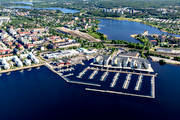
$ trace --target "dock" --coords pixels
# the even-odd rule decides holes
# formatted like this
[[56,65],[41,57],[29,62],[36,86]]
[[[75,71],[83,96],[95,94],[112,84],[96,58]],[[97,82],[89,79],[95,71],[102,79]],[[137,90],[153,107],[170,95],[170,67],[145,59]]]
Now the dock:
[[[103,71],[110,72],[114,72],[118,73],[116,72],[128,74],[133,74],[147,76],[154,76],[154,74],[146,73],[140,73],[127,71],[122,71],[116,70],[102,69],[102,68],[99,70]],[[94,70],[98,68],[90,67],[89,69]]]
[[154,98],[154,97],[146,95],[142,95],[129,93],[120,92],[107,90],[96,89],[90,88],[85,88],[85,90],[89,91],[100,92],[104,93],[117,94],[121,95],[134,96],[139,97],[150,98]]
[[71,74],[64,75],[64,77],[68,77],[74,75],[73,73],[69,73]]
[[123,89],[128,89],[129,84],[131,79],[131,75],[133,74],[129,74],[126,76],[126,80],[125,80],[123,85]]
[[152,76],[151,80],[151,84],[152,88],[151,91],[151,95],[154,99],[155,97],[155,76]]
[[141,87],[142,81],[143,76],[141,74],[138,78],[138,81],[136,83],[135,90],[138,91],[139,91]]
[[94,77],[98,72],[98,70],[94,70],[96,71],[92,71],[94,72],[90,75],[89,79],[93,79]]
[[89,68],[88,66],[87,68],[85,68],[81,73],[80,71],[79,76],[76,77],[81,78],[82,78],[82,76],[86,73]]
[[100,81],[104,81],[105,80],[109,73],[110,72],[104,72],[104,73],[101,77]]
[[115,75],[111,84],[110,87],[114,87],[116,85],[118,78],[120,74],[121,73],[116,73],[116,75]]
[[64,72],[73,71],[75,69],[73,68],[68,68],[66,69],[61,69],[57,72]]

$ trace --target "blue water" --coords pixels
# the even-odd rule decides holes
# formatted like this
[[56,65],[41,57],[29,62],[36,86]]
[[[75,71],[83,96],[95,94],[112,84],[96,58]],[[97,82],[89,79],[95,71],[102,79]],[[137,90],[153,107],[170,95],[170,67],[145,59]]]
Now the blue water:
[[[168,34],[170,33],[163,32],[158,29],[154,27],[137,22],[127,21],[116,20],[110,19],[100,19],[99,27],[100,29],[98,31],[108,36],[108,39],[115,40],[125,40],[129,42],[133,42],[137,43],[139,41],[134,39],[135,38],[130,37],[130,35],[134,34],[138,34],[142,33],[147,30],[148,30],[150,34],[167,34],[172,35],[174,34]],[[180,38],[180,35],[174,35],[175,36],[179,36]]]
[[34,8],[30,6],[11,6],[7,8],[16,8],[27,9],[31,9],[44,10],[59,10],[63,12],[64,13],[73,13],[71,14],[79,12],[79,10],[70,9],[62,8],[53,7],[47,8]]
[[[63,12],[64,13],[76,13],[80,11],[78,10],[71,9],[61,8],[56,7],[42,8],[35,8],[31,7],[33,6],[33,2],[29,2],[23,1],[15,1],[17,2],[12,2],[10,3],[20,4],[24,4],[24,6],[20,5],[22,6],[10,6],[7,8],[16,8],[27,9],[31,9],[46,10],[59,10]],[[25,6],[27,5],[31,5],[32,6]],[[39,1],[34,1],[34,2],[38,2]]]
[[[71,120],[74,119],[102,119],[106,120],[117,119],[129,119],[150,120],[154,119],[175,120],[179,120],[180,102],[180,90],[179,85],[180,87],[179,75],[180,67],[173,65],[167,65],[161,66],[157,63],[151,63],[156,72],[158,72],[158,76],[156,79],[156,99],[150,99],[119,95],[104,93],[85,91],[83,85],[70,84],[65,82],[65,81],[45,67],[41,67],[39,70],[35,69],[31,71],[24,70],[23,74],[19,71],[13,72],[8,76],[4,73],[0,78],[0,120],[47,120],[54,119],[52,120],[67,119]],[[107,78],[107,82],[109,82]]]

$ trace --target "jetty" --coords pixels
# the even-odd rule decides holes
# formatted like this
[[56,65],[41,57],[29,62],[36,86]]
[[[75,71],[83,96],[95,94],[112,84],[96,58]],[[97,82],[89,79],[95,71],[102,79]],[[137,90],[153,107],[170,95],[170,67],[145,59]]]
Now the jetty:
[[104,72],[104,73],[101,77],[100,81],[104,81],[107,77],[109,73],[110,72]]
[[123,85],[123,89],[128,89],[129,84],[131,79],[131,75],[133,74],[129,74],[126,76],[126,80],[125,80]]
[[64,77],[68,77],[74,75],[73,73],[69,73],[71,74],[64,75]]
[[152,88],[151,91],[151,95],[154,99],[155,97],[155,76],[152,76],[151,80],[151,84]]
[[98,72],[98,70],[94,70],[92,74],[90,75],[89,79],[93,79],[94,77]]
[[81,73],[80,71],[79,76],[76,77],[81,78],[82,78],[82,76],[86,73],[89,68],[88,66],[87,68],[85,68]]
[[116,75],[115,75],[111,84],[110,87],[114,87],[115,86],[117,81],[120,74],[121,73],[116,73]]
[[136,83],[135,90],[138,91],[139,91],[141,87],[142,81],[143,76],[141,74],[138,78],[138,81]]
[[106,93],[117,94],[121,95],[134,96],[138,97],[151,98],[155,98],[153,96],[143,95],[136,94],[128,93],[121,92],[108,90],[104,90],[91,88],[85,88],[85,90],[90,91],[99,92]]

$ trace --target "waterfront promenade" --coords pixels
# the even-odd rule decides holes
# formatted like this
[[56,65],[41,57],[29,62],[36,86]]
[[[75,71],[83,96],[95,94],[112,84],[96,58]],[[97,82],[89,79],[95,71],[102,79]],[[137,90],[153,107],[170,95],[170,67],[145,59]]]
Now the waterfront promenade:
[[7,73],[11,72],[16,71],[27,69],[37,67],[43,66],[44,64],[43,62],[42,64],[38,64],[29,66],[21,67],[13,69],[4,70],[0,71],[0,74]]

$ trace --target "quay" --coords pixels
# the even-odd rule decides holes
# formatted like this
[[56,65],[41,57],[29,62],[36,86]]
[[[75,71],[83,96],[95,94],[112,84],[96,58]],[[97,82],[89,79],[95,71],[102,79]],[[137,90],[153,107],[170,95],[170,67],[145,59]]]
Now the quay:
[[138,91],[139,91],[141,87],[142,81],[143,76],[141,74],[138,78],[138,81],[136,83],[135,90]]
[[90,75],[89,79],[93,79],[94,77],[98,72],[98,70],[94,70],[96,71],[92,71],[94,72]]
[[115,75],[111,84],[110,87],[114,87],[115,86],[117,81],[120,74],[121,73],[116,73],[116,75]]
[[110,72],[104,72],[104,73],[101,77],[100,81],[104,81],[107,77],[109,73]]
[[80,75],[76,77],[81,78],[82,78],[82,76],[86,73],[89,68],[88,66],[87,68],[86,68],[80,73],[78,74]]
[[129,84],[131,79],[131,75],[133,74],[129,74],[126,76],[126,80],[125,80],[123,85],[123,89],[128,89]]
[[106,93],[117,94],[121,95],[134,96],[138,97],[151,98],[155,98],[153,96],[149,96],[136,94],[127,93],[114,91],[106,90],[97,89],[89,88],[85,88],[85,90],[90,91],[99,92]]

